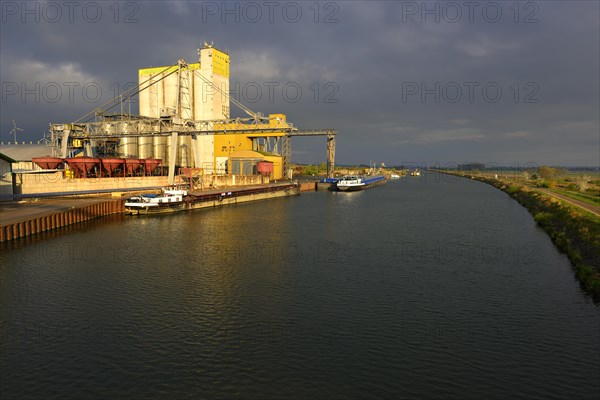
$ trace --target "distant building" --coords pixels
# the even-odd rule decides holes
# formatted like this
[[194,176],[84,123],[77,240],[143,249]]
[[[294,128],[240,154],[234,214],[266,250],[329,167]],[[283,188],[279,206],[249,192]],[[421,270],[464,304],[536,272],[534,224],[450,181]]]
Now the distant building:
[[17,161],[2,153],[0,153],[0,201],[5,201],[13,199],[13,185],[12,164]]

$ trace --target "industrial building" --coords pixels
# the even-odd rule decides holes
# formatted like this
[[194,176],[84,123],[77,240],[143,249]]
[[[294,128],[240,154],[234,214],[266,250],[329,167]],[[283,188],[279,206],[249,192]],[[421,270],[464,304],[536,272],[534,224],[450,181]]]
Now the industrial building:
[[12,200],[13,196],[13,187],[12,168],[12,164],[17,161],[4,154],[0,152],[0,201]]
[[[171,66],[138,69],[138,86],[128,91],[76,121],[68,124],[50,124],[52,156],[66,158],[76,156],[91,157],[85,161],[73,160],[73,164],[82,164],[82,177],[97,171],[101,175],[119,168],[117,157],[124,160],[123,165],[136,159],[155,163],[160,160],[161,168],[168,173],[168,183],[173,183],[176,176],[183,173],[198,180],[202,188],[211,186],[211,182],[231,182],[226,177],[235,175],[247,177],[241,181],[252,184],[292,177],[288,173],[288,165],[291,160],[291,137],[321,135],[327,137],[327,154],[328,174],[333,175],[336,131],[331,129],[317,130],[300,130],[289,123],[283,114],[262,115],[249,109],[229,95],[230,63],[229,54],[216,48],[206,42],[199,52],[199,62],[188,64],[184,59]],[[137,95],[139,102],[139,116],[123,111],[129,109],[130,99]],[[248,114],[248,118],[231,118],[230,109],[232,105]],[[110,157],[111,163],[104,167],[103,158]],[[124,177],[129,172],[123,166]],[[121,112],[110,112],[117,107]]]

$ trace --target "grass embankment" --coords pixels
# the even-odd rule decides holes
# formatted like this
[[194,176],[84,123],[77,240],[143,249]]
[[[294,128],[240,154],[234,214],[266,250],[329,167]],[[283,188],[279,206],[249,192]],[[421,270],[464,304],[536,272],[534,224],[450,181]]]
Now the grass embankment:
[[595,206],[600,206],[600,196],[575,192],[570,190],[556,189],[552,189],[552,191],[574,199],[582,201]]
[[595,302],[600,302],[600,219],[592,214],[554,199],[542,193],[532,190],[526,185],[510,182],[504,182],[497,179],[473,175],[456,174],[458,175],[478,180],[493,186],[505,192],[526,208],[533,216],[538,225],[549,235],[559,250],[568,255],[583,289],[593,298]]

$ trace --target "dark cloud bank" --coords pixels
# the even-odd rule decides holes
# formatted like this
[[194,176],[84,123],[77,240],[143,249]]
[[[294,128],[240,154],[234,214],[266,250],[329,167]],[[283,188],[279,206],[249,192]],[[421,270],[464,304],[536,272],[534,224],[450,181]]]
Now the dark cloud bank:
[[[308,2],[10,2],[2,2],[0,57],[2,92],[0,128],[2,142],[10,141],[13,118],[23,130],[18,140],[38,140],[50,122],[67,122],[77,119],[137,79],[137,68],[173,64],[180,58],[196,62],[196,50],[206,40],[231,53],[233,94],[252,109],[266,113],[285,113],[299,128],[338,128],[337,163],[443,163],[475,161],[508,165],[531,163],[598,166],[600,148],[599,105],[599,2]],[[294,139],[294,162],[321,162],[325,156],[324,139]]]

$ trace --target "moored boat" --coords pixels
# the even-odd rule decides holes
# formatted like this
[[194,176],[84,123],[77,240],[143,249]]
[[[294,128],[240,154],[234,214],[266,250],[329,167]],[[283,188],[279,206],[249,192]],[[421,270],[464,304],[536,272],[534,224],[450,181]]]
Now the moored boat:
[[167,187],[162,189],[162,193],[160,195],[156,194],[145,194],[128,198],[124,205],[126,214],[149,214],[173,212],[183,210],[187,208],[187,203],[188,193],[186,189],[179,187]]
[[163,188],[161,194],[147,194],[130,197],[124,204],[125,213],[132,215],[142,215],[168,213],[211,207],[216,207],[220,206],[264,199],[295,195],[299,194],[299,186],[297,182],[273,184],[232,188],[226,191],[216,189],[200,192],[189,192],[187,185],[179,185]]
[[381,185],[387,183],[387,179],[384,175],[368,176],[349,175],[343,177],[337,182],[336,186],[338,190],[343,191],[357,191],[366,189],[374,186]]

